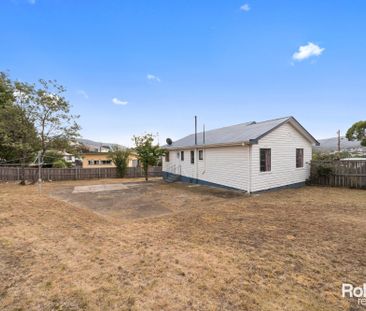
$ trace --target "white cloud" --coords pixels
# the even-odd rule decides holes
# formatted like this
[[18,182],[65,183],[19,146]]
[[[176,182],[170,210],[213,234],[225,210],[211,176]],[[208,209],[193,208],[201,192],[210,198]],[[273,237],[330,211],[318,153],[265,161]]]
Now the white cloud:
[[77,93],[86,99],[90,98],[89,97],[86,91],[82,90],[78,90]]
[[161,82],[160,78],[158,76],[151,74],[147,74],[146,78],[151,81],[157,82]]
[[128,101],[121,100],[115,97],[115,98],[112,99],[112,103],[116,105],[127,105],[128,103]]
[[243,4],[240,8],[241,11],[246,12],[250,11],[250,7],[249,4]]
[[321,47],[311,42],[310,41],[307,45],[301,46],[299,47],[298,51],[293,54],[292,58],[297,61],[301,61],[314,56],[320,56],[326,48],[321,48]]

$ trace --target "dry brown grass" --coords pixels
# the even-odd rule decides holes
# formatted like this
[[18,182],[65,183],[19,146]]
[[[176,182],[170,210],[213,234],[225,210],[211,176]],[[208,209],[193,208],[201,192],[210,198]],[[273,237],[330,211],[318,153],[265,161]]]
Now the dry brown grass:
[[[340,288],[342,282],[361,284],[366,282],[366,191],[310,187],[296,190],[287,190],[248,197],[235,193],[177,184],[169,185],[156,181],[148,185],[142,184],[137,190],[94,194],[79,196],[70,194],[73,185],[101,183],[97,181],[44,184],[44,195],[38,195],[36,186],[0,185],[0,310],[258,310],[362,310],[356,304],[341,297]],[[155,213],[146,213],[150,203]],[[117,180],[105,180],[104,183],[121,182]]]

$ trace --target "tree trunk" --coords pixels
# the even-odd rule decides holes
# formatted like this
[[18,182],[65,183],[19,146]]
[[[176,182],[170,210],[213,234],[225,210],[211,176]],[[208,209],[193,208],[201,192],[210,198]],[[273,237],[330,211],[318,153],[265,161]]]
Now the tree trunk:
[[144,166],[145,180],[146,181],[148,181],[148,164],[145,164]]
[[25,160],[26,154],[24,151],[22,152],[23,158],[21,161],[21,180],[20,184],[22,185],[26,185],[25,174]]

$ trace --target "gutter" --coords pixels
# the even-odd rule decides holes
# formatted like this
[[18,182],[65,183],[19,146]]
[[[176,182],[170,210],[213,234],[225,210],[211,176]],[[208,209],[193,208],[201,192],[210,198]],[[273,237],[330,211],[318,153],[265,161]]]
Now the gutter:
[[241,142],[231,143],[227,143],[204,145],[193,145],[189,146],[171,147],[167,147],[163,146],[162,148],[170,151],[178,150],[197,149],[220,148],[219,147],[239,146],[241,146],[255,144],[258,142],[250,140],[252,141]]

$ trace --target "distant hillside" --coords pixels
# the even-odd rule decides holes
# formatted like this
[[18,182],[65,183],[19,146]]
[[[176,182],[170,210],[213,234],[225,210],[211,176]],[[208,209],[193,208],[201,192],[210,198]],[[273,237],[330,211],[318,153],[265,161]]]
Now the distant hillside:
[[109,147],[117,145],[118,146],[121,148],[125,148],[127,147],[118,144],[112,143],[101,142],[97,142],[92,140],[79,138],[80,139],[77,139],[78,142],[90,148],[94,148],[98,149],[102,146],[107,146]]
[[[316,146],[315,145],[314,150],[326,152],[336,151],[337,149],[338,140],[336,136],[331,138],[323,139],[318,140],[320,144],[320,146]],[[366,151],[366,147],[362,147],[359,141],[350,141],[345,137],[341,137],[341,150],[352,151],[352,150],[356,151]]]

